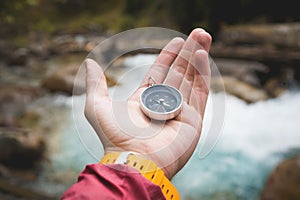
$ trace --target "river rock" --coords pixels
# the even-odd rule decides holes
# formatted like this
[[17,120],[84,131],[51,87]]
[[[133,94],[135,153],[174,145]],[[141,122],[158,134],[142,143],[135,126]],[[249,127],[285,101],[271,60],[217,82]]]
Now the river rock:
[[267,80],[264,86],[265,91],[272,97],[277,97],[281,95],[285,92],[286,92],[288,88],[288,84],[284,83],[286,82],[281,82],[279,78],[269,78],[271,79]]
[[89,52],[94,48],[102,41],[106,39],[106,37],[101,35],[85,34],[86,35],[74,34],[66,34],[62,35],[58,35],[53,37],[51,41],[51,44],[49,48],[51,52],[51,53],[58,54],[74,53],[83,52]]
[[[234,59],[219,58],[215,58],[214,61],[221,75],[226,76],[231,76],[249,84],[254,85],[258,87],[262,85],[261,81],[257,75],[258,73],[262,73],[265,74],[269,71],[269,67],[259,62],[246,60]],[[212,71],[212,76],[216,75]]]
[[299,38],[300,30],[300,22],[295,22],[293,23],[284,23],[262,24],[247,24],[231,26],[223,27],[222,31],[219,33],[218,38],[223,42],[228,45],[237,44],[263,44],[275,46],[280,47],[287,47],[293,49],[300,49],[300,36]]
[[25,86],[10,85],[6,86],[0,86],[0,108],[1,112],[0,119],[0,126],[10,127],[14,127],[18,126],[17,121],[18,117],[23,113],[26,106],[27,105],[40,95],[40,93],[39,89],[35,87]]
[[49,55],[50,57],[50,49],[52,42],[51,37],[44,33],[40,31],[30,31],[29,36],[28,34],[29,48],[30,50],[32,55],[31,55],[32,57],[47,58]]
[[28,48],[19,48],[7,54],[6,59],[7,64],[10,65],[15,65],[22,66],[26,64],[29,57],[30,51]]
[[0,128],[0,163],[13,167],[18,168],[26,168],[31,167],[38,161],[42,158],[45,151],[45,142],[43,137],[39,134],[33,133],[28,130],[24,129]]
[[[299,67],[300,59],[300,25],[299,21],[294,23],[254,24],[248,24],[228,26],[224,26],[215,38],[215,40],[211,48],[210,53],[213,57],[249,60],[262,63],[268,67],[268,72],[266,73],[260,74],[260,81],[264,86],[266,83],[266,89],[270,96],[275,97],[281,94],[285,89],[290,89],[290,85],[279,85],[276,83],[280,82],[289,83],[295,80],[299,87],[300,73]],[[280,79],[286,68],[292,69],[294,76],[287,81],[278,81],[273,79]],[[272,88],[275,82],[277,86],[273,90]],[[297,84],[292,83],[291,87]]]
[[299,88],[299,83],[300,83],[296,76],[297,72],[296,73],[295,69],[289,67],[286,67],[279,69],[277,75],[275,76],[273,76],[266,80],[265,84],[264,85],[265,90],[269,95],[273,97],[277,97],[284,93],[285,91],[290,90],[294,90]]
[[80,65],[78,64],[72,63],[74,64],[70,64],[65,67],[61,68],[58,69],[48,76],[42,81],[42,86],[47,89],[51,91],[56,91],[64,92],[70,95],[74,94],[73,93],[74,83],[76,84],[76,90],[74,90],[75,94],[79,95],[85,92],[85,81],[84,77],[80,76],[80,78],[75,81],[76,76],[78,72]]
[[61,35],[53,38],[52,42],[53,44],[51,49],[52,53],[60,54],[67,53],[72,53],[81,52],[84,48],[86,42],[86,38],[82,36],[78,36],[79,39],[77,41],[76,37],[75,37],[71,35]]
[[223,78],[217,77],[212,77],[211,82],[211,89],[216,92],[222,92],[225,88],[225,92],[226,92],[239,98],[249,103],[252,103],[268,99],[268,96],[266,92],[262,89],[256,87],[245,82],[239,80],[233,77],[225,76],[221,77]]
[[270,175],[261,194],[261,200],[280,200],[284,199],[293,200],[299,200],[300,198],[300,156],[297,156],[297,157],[284,160],[278,165]]
[[[80,68],[79,64],[75,64],[70,64],[65,67],[59,69],[55,71],[44,79],[42,82],[42,86],[47,89],[54,92],[63,92],[69,95],[80,95],[84,93],[85,93],[85,68]],[[115,86],[117,83],[113,76],[106,74],[107,84],[110,88],[110,86]]]
[[[35,200],[50,200],[59,199],[59,197],[53,197],[49,195],[39,191],[26,187],[23,186],[23,184],[17,183],[16,182],[16,181],[5,180],[0,179],[0,199],[3,200],[22,200],[26,199]],[[1,192],[3,191],[4,193]]]

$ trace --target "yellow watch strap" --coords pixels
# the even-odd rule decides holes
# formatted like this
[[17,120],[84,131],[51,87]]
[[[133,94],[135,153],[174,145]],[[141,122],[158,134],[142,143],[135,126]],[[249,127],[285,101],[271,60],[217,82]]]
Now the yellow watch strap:
[[161,188],[162,192],[167,200],[179,200],[180,198],[179,192],[178,192],[173,184],[169,181],[167,177],[165,177],[164,172],[151,160],[146,159],[140,156],[138,156],[130,152],[112,152],[103,156],[103,157],[100,162],[100,164],[126,164],[126,165],[136,169],[140,172],[140,174],[153,183],[157,185]]

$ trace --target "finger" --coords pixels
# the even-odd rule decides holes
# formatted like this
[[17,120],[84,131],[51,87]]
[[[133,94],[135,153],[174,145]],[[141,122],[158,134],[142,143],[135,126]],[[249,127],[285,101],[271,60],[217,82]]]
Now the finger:
[[[195,58],[195,52],[194,55],[191,57],[186,70],[185,75],[183,79],[179,88],[180,91],[182,92],[184,101],[188,103],[189,103],[189,101],[192,89],[194,78],[194,71],[196,75],[197,73],[197,61]],[[210,47],[211,43],[211,36],[207,33],[203,31],[199,33],[198,41],[197,41],[199,45],[194,45],[197,47],[195,48],[203,49],[206,51],[208,51]],[[200,74],[204,75],[205,72],[200,72]],[[199,68],[199,70],[204,70],[201,68]]]
[[147,85],[150,77],[156,82],[158,83],[162,83],[167,75],[170,67],[177,56],[182,47],[184,43],[184,39],[177,37],[173,39],[162,49],[162,50],[149,70],[145,76],[141,84],[141,86]]
[[193,106],[199,113],[203,116],[207,99],[209,91],[210,83],[210,70],[208,53],[204,50],[197,50],[194,55],[195,63],[194,77],[192,89],[190,95],[189,105]]
[[[199,73],[204,76],[204,75],[208,76],[210,72],[208,72],[202,71],[206,69],[207,68],[202,68],[201,66],[197,66],[201,63],[196,59],[200,59],[196,56],[199,56],[199,53],[196,51],[190,60],[188,64],[188,66],[183,79],[179,88],[183,96],[184,101],[188,103],[189,103],[189,101],[192,89],[194,82],[194,75],[196,75]],[[209,67],[208,69],[210,69]]]
[[[202,45],[202,43],[207,43],[207,41],[203,40],[202,35],[206,35],[206,33],[203,29],[201,29],[197,28],[192,31],[179,54],[174,62],[172,67],[170,70],[165,82],[168,85],[170,85],[176,88],[179,88],[182,81],[186,72],[188,66],[191,58],[194,52],[199,49],[205,49]],[[205,34],[201,34],[204,32]],[[206,44],[204,45],[207,46]]]
[[187,69],[184,77],[179,88],[179,89],[183,96],[183,100],[188,103],[189,103],[190,96],[193,84],[194,76],[194,68],[190,63]]
[[104,97],[108,97],[108,92],[106,78],[102,69],[95,61],[91,59],[87,59],[85,62],[86,72],[86,89],[87,97],[91,97],[95,98],[95,99]]
[[203,31],[200,32],[198,37],[197,40],[198,44],[203,48],[201,48],[200,49],[204,48],[203,49],[207,52],[209,52],[212,41],[212,38],[210,34],[204,30],[202,29]]
[[[106,109],[111,105],[107,103],[109,101],[104,101],[109,98],[106,79],[103,71],[101,67],[95,61],[91,59],[87,59],[85,62],[86,74],[86,101],[85,106],[84,113],[87,119],[94,129],[99,137],[104,147],[105,148],[110,142],[103,131],[103,126],[101,126],[101,121],[99,115],[105,113],[105,107]],[[108,119],[109,121],[109,116]]]
[[[102,98],[104,97],[108,97],[107,85],[106,84],[106,79],[103,72],[101,67],[93,60],[88,58],[85,62],[86,74],[86,99],[84,113],[86,117],[95,130],[99,130],[100,128],[97,121],[96,113],[96,109],[100,103]],[[98,132],[100,131],[95,131]]]

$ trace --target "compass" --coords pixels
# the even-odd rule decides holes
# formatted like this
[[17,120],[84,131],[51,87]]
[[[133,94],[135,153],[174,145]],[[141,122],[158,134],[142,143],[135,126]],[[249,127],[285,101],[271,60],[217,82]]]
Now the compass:
[[140,97],[141,109],[142,110],[144,114],[153,119],[158,120],[166,120],[171,119],[177,116],[180,112],[182,107],[183,99],[182,94],[175,88],[167,85],[161,84],[155,84],[145,89],[147,90],[144,90]]

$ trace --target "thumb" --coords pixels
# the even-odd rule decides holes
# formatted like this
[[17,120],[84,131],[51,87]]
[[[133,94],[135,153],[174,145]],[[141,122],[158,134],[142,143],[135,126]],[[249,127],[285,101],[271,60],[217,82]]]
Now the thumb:
[[93,126],[97,133],[99,132],[100,128],[98,124],[95,109],[96,106],[97,108],[102,101],[103,103],[103,98],[107,98],[108,96],[108,92],[105,75],[102,69],[94,60],[90,59],[86,59],[85,63],[86,73],[86,99],[84,113],[86,117],[92,126]]
[[105,75],[102,69],[98,64],[98,63],[91,59],[86,59],[85,63],[86,71],[86,91],[87,99],[94,100],[92,99],[96,100],[100,98],[107,97],[108,97],[108,91],[106,79]]

